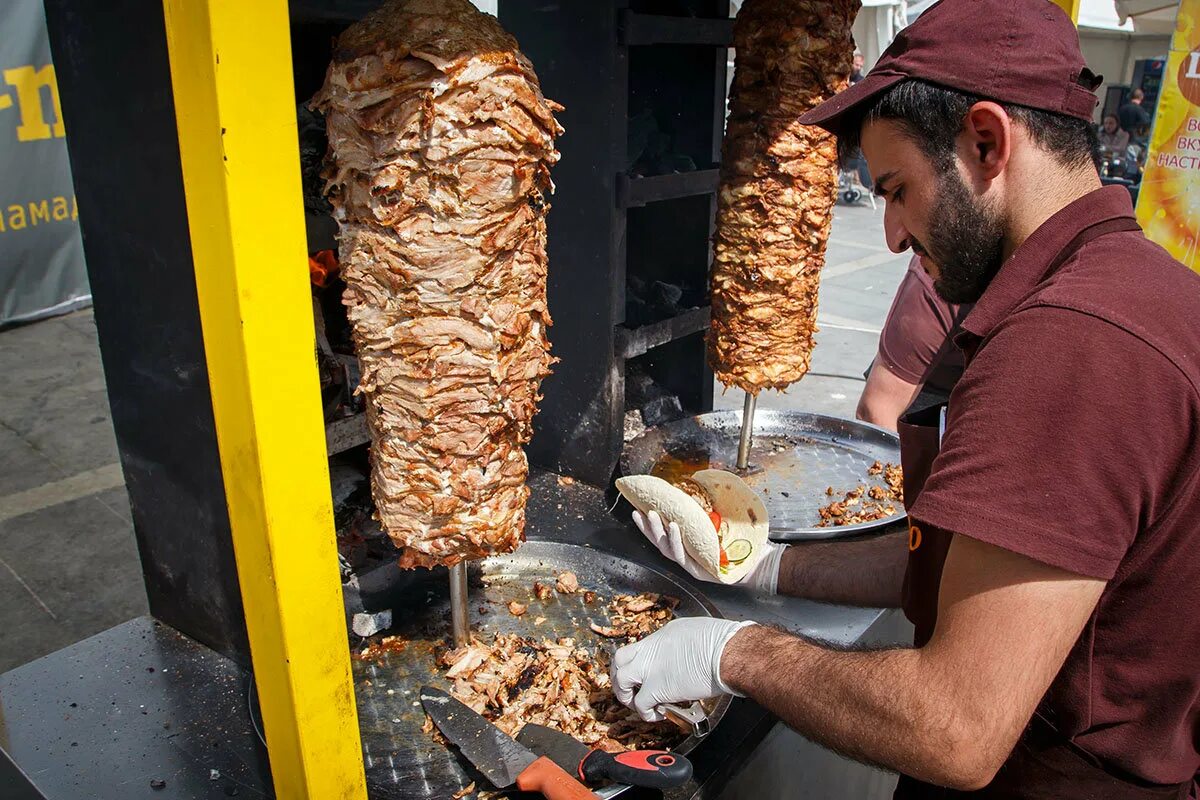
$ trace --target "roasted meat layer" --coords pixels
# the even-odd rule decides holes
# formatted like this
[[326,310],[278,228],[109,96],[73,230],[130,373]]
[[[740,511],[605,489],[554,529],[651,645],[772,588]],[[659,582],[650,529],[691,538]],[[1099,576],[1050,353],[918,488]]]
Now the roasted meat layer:
[[800,125],[798,117],[847,85],[854,45],[850,29],[860,0],[745,0],[735,21],[736,62],[723,150],[712,276],[712,319],[709,337],[709,361],[721,382],[755,394],[765,388],[783,389],[808,373],[816,323],[819,275],[822,268],[837,188],[835,139],[822,129]]
[[360,364],[372,445],[372,488],[380,523],[402,551],[401,567],[430,566],[512,551],[523,538],[528,464],[522,448],[530,439],[540,383],[552,364],[546,332],[551,322],[546,303],[546,216],[552,186],[548,168],[559,158],[553,140],[563,131],[553,116],[561,107],[543,97],[531,65],[494,17],[479,12],[466,0],[392,0],[341,34],[323,87],[312,104],[325,115],[329,140],[327,190],[338,223],[341,271],[347,285],[344,299]]

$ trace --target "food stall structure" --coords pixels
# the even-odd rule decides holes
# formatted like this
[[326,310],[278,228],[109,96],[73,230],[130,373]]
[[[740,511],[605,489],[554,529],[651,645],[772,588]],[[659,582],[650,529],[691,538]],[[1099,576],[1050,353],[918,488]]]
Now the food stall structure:
[[[342,539],[339,477],[362,458],[368,436],[352,400],[326,405],[320,351],[329,311],[304,265],[311,253],[332,247],[331,228],[307,200],[305,103],[323,79],[333,36],[378,4],[351,0],[114,0],[104,4],[46,0],[46,11],[67,128],[106,378],[152,616],[136,619],[0,677],[0,777],[7,798],[276,796],[282,798],[448,797],[417,758],[397,761],[379,727],[390,714],[357,702],[348,618],[386,606],[412,579],[385,558],[356,561]],[[532,444],[528,536],[536,544],[602,551],[655,570],[726,617],[758,619],[846,645],[886,638],[894,617],[881,611],[832,607],[692,583],[610,511],[610,483],[630,427],[712,410],[712,376],[705,365],[706,290],[731,30],[728,0],[619,0],[564,4],[499,0],[499,18],[537,68],[546,95],[566,106],[549,228],[551,335],[559,366],[547,382]],[[822,775],[865,786],[878,779],[787,735],[772,717],[747,700],[734,700],[714,730],[690,753],[696,775],[668,798],[735,797],[771,773],[765,741],[787,754],[789,779],[818,793]],[[411,604],[394,606],[397,617],[430,613]]]

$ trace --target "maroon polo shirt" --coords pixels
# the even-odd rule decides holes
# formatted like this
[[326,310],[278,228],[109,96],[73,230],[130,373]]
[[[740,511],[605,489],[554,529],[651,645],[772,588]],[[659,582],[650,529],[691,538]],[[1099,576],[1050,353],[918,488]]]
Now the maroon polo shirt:
[[898,288],[880,335],[876,361],[906,382],[933,390],[946,397],[962,374],[965,365],[962,352],[950,340],[957,321],[963,317],[970,307],[948,303],[937,295],[932,280],[920,264],[920,258],[914,255]]
[[967,368],[951,396],[942,450],[910,515],[919,527],[967,536],[1082,575],[1108,581],[1094,613],[1038,709],[1064,735],[1116,771],[1160,785],[1188,782],[1200,767],[1200,333],[1200,279],[1137,230],[1109,233],[1080,247],[1077,240],[1087,231],[1127,226],[1134,218],[1129,196],[1121,186],[1091,192],[1051,217],[1012,254],[965,321],[957,340],[968,356]]

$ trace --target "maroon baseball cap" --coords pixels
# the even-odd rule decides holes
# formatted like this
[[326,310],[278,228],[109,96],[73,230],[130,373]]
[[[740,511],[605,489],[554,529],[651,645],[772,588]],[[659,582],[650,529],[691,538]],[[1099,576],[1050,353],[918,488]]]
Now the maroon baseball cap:
[[1094,92],[1102,80],[1087,68],[1080,49],[1077,30],[1065,12],[1049,0],[940,0],[925,11],[913,24],[901,30],[870,72],[860,81],[800,116],[800,123],[822,127],[836,134],[844,116],[856,107],[906,79],[919,79],[1001,102],[1025,106],[1091,121],[1098,99]]

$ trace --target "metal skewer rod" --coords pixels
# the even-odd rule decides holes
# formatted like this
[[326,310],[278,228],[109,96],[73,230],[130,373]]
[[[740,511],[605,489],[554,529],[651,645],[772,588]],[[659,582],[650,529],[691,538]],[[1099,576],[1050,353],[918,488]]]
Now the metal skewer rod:
[[753,435],[753,425],[757,398],[755,394],[746,393],[744,405],[737,460],[737,470],[747,470]]
[[464,560],[449,568],[452,632],[455,648],[464,646],[468,643],[470,635],[469,627],[468,608],[467,562]]

